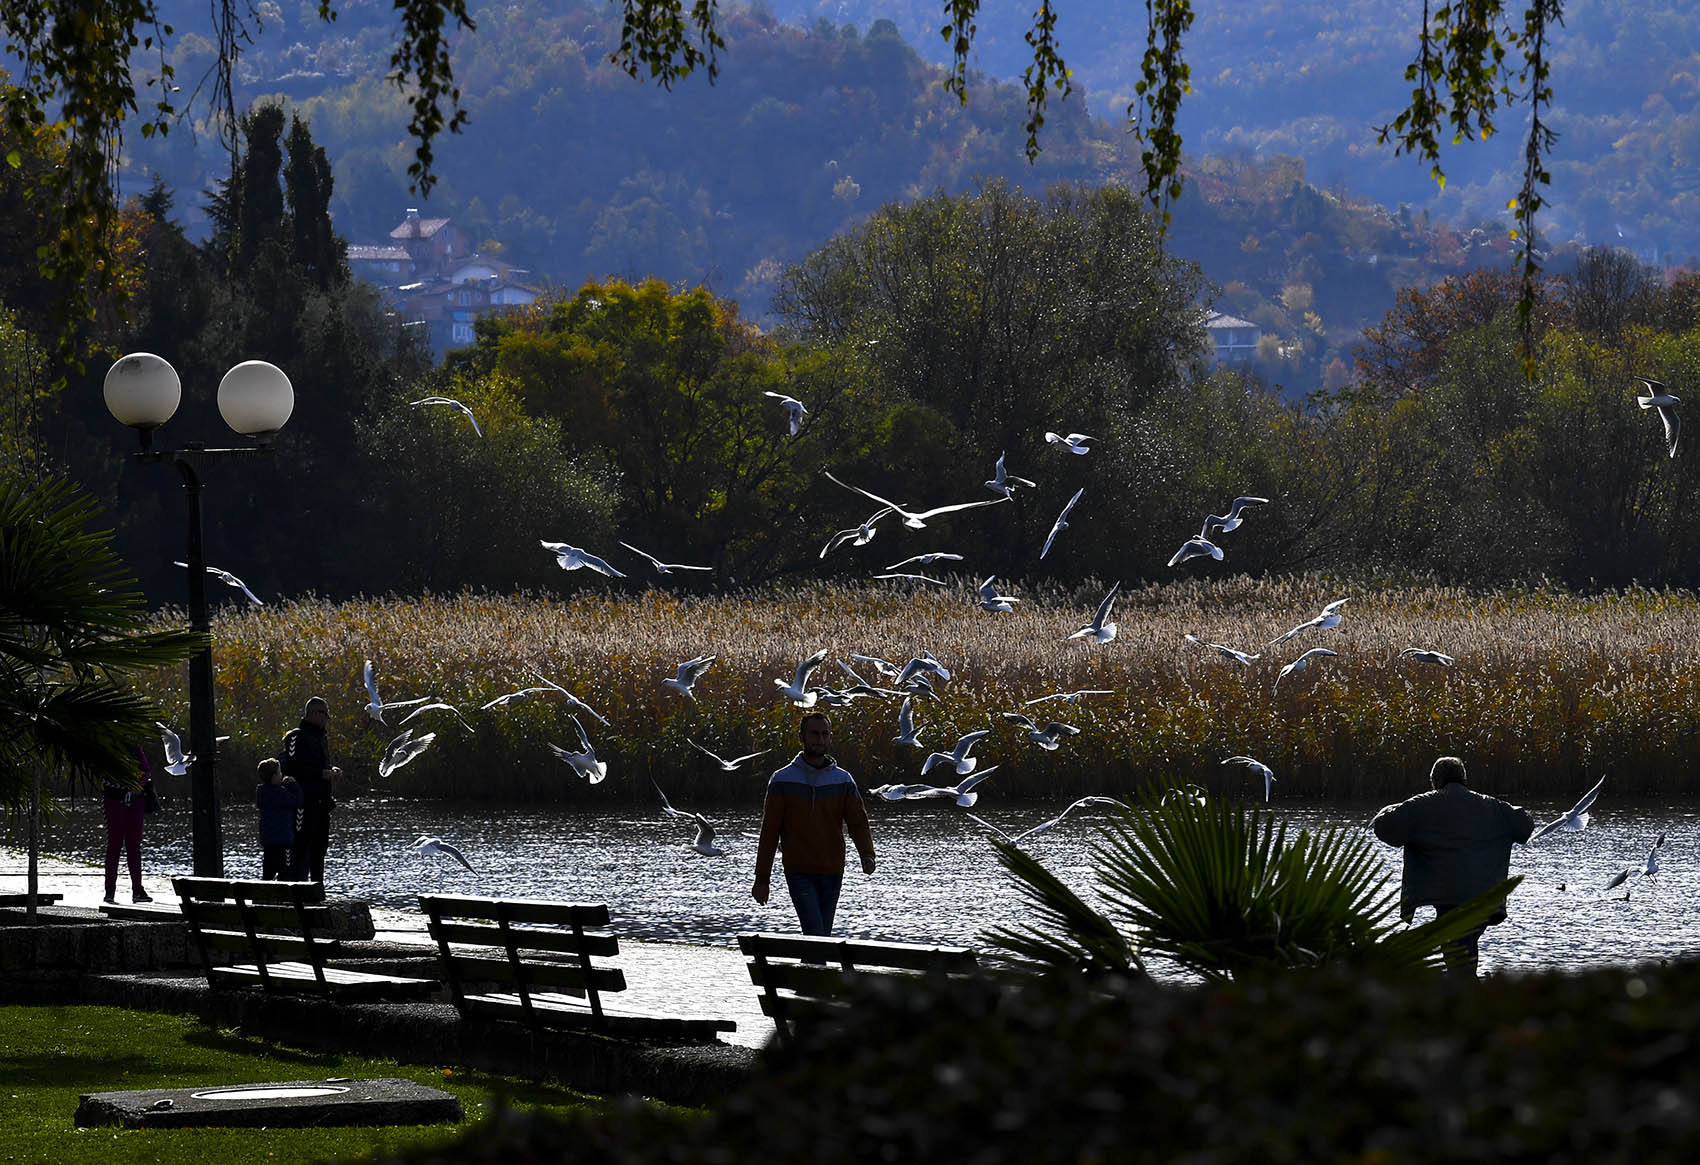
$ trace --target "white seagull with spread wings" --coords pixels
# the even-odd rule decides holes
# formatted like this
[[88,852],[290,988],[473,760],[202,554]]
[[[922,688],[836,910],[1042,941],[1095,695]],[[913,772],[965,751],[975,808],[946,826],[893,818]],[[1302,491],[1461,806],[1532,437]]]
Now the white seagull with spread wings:
[[793,677],[789,682],[781,678],[775,678],[773,682],[780,690],[781,695],[791,700],[794,706],[802,708],[812,708],[818,700],[818,693],[809,687],[809,680],[813,673],[827,658],[828,650],[823,648],[798,664]]
[[436,739],[436,733],[426,733],[416,737],[413,729],[405,729],[388,744],[378,764],[378,773],[381,778],[387,778],[423,753]]
[[465,857],[460,849],[435,837],[421,836],[409,847],[422,857],[443,857],[452,858],[468,871],[475,874],[475,870]]
[[808,415],[808,410],[801,401],[787,395],[772,391],[765,391],[763,395],[778,400],[788,411],[789,435],[794,438],[799,433],[804,416]]
[[573,752],[549,742],[549,748],[558,758],[572,767],[577,774],[587,779],[590,784],[600,783],[607,776],[607,763],[597,760],[592,744],[576,716],[570,716],[578,735],[581,751]]
[[678,664],[676,676],[662,679],[663,685],[680,694],[694,701],[694,686],[706,671],[711,663],[716,659],[716,655],[703,655]]
[[1272,640],[1268,645],[1273,646],[1292,638],[1305,630],[1313,628],[1322,630],[1333,629],[1341,623],[1343,617],[1340,612],[1340,608],[1349,601],[1348,597],[1327,603],[1319,615],[1296,626]]
[[1091,621],[1070,634],[1065,641],[1080,638],[1090,638],[1093,643],[1102,644],[1114,640],[1118,632],[1118,623],[1106,621],[1119,590],[1119,580],[1102,599]]
[[1222,549],[1203,536],[1187,540],[1169,561],[1167,565],[1173,567],[1193,558],[1206,557],[1219,561],[1225,557]]
[[1531,835],[1527,844],[1531,844],[1550,833],[1560,830],[1574,832],[1584,830],[1589,823],[1591,817],[1588,811],[1600,792],[1605,779],[1603,774],[1599,781],[1570,809],[1552,821],[1544,825]]
[[985,610],[995,612],[1009,612],[1014,610],[1013,604],[1020,602],[1018,598],[998,594],[993,585],[996,575],[987,577],[978,588],[980,599],[978,605]]
[[1225,657],[1249,668],[1251,662],[1260,658],[1260,654],[1240,651],[1219,643],[1204,641],[1187,632],[1183,637],[1193,643],[1216,651]]
[[[231,588],[240,590],[255,606],[266,605],[247,586],[243,581],[232,573],[223,569],[209,565],[204,568],[206,573],[213,576]],[[188,564],[184,561],[174,561],[174,565],[187,568]]]
[[1084,487],[1077,490],[1059,514],[1046,538],[1039,557],[1042,561],[1048,552],[1058,534],[1069,527],[1068,518],[1071,512],[1084,493]]
[[1041,728],[1030,718],[1023,714],[1011,712],[1001,712],[1001,717],[1007,722],[1017,726],[1026,732],[1026,739],[1044,750],[1053,751],[1059,747],[1060,739],[1079,735],[1080,730],[1070,725],[1052,721]]
[[1089,805],[1117,806],[1121,803],[1112,798],[1100,796],[1086,796],[1072,803],[1056,816],[1016,835],[1011,835],[971,813],[966,815],[983,827],[996,834],[1009,844],[1019,847],[1023,841],[1042,834],[1057,825],[1076,809]]
[[1263,778],[1266,802],[1270,800],[1272,788],[1275,778],[1270,767],[1252,757],[1244,755],[1237,755],[1224,759],[1221,763],[1225,765],[1241,765]]
[[185,753],[178,735],[162,723],[155,722],[161,733],[162,747],[167,761],[166,772],[174,776],[184,776],[197,759],[194,753]]
[[1296,671],[1301,670],[1307,666],[1311,660],[1323,657],[1331,657],[1339,655],[1335,650],[1320,647],[1309,649],[1297,658],[1280,669],[1273,686],[1278,687],[1280,681]]
[[1201,538],[1209,538],[1213,528],[1225,533],[1236,529],[1244,522],[1240,512],[1248,505],[1267,504],[1269,499],[1260,497],[1242,496],[1233,500],[1227,513],[1223,515],[1211,515],[1206,518],[1200,533]]
[[1060,450],[1069,452],[1079,455],[1085,455],[1090,452],[1088,443],[1096,439],[1091,436],[1078,433],[1063,435],[1047,431],[1045,435],[1046,442]]
[[820,551],[819,558],[824,559],[831,551],[848,542],[856,546],[866,545],[878,533],[875,524],[878,520],[893,511],[893,507],[886,505],[876,511],[856,527],[846,529],[835,532]]
[[619,541],[619,545],[638,555],[651,563],[658,574],[665,574],[680,570],[709,572],[714,567],[664,562],[656,557],[624,541]]
[[946,505],[916,512],[909,511],[899,504],[864,489],[843,482],[828,471],[823,470],[823,474],[834,483],[887,507],[900,516],[905,526],[911,529],[925,529],[925,520],[942,514],[1003,503],[1009,499],[1004,497]]
[[987,488],[1007,500],[1012,498],[1014,486],[1036,487],[1034,481],[1008,474],[1005,467],[1005,454],[1001,453],[996,463],[994,478],[983,483]]
[[370,699],[364,709],[372,719],[381,724],[385,724],[384,715],[390,708],[412,707],[430,702],[431,697],[414,698],[409,700],[386,702],[380,696],[372,659],[366,659],[363,668],[363,680]]
[[960,736],[951,753],[932,752],[926,759],[920,774],[924,776],[934,767],[942,763],[951,765],[959,776],[972,773],[978,764],[978,759],[969,755],[973,747],[982,739],[990,734],[990,729],[982,729]]
[[768,754],[772,750],[762,750],[756,753],[742,755],[730,760],[723,758],[687,737],[687,742],[700,752],[715,761],[721,771],[728,772],[736,771],[747,762]]
[[1662,421],[1670,457],[1674,458],[1677,453],[1680,430],[1680,417],[1676,408],[1681,399],[1670,394],[1663,383],[1645,377],[1635,376],[1637,380],[1647,387],[1648,395],[1638,395],[1636,399],[1641,409],[1656,409]]
[[409,403],[414,406],[432,406],[439,405],[452,407],[460,412],[468,419],[477,435],[482,437],[483,433],[471,409],[460,401],[453,398],[442,396],[429,396]]
[[557,556],[557,566],[564,570],[575,570],[587,567],[596,572],[609,577],[622,578],[626,576],[601,558],[565,543],[540,540],[541,546]]

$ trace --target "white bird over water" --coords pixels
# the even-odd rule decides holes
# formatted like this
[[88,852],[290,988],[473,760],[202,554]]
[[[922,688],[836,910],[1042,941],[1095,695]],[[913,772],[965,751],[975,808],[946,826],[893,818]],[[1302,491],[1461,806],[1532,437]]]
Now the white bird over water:
[[378,764],[379,777],[386,779],[425,751],[436,739],[436,733],[428,733],[415,737],[413,729],[405,729],[388,744]]
[[1193,643],[1216,651],[1225,657],[1249,668],[1251,662],[1260,658],[1260,654],[1240,651],[1219,643],[1204,641],[1187,632],[1183,637]]
[[423,697],[402,701],[384,702],[380,696],[372,659],[367,658],[364,663],[363,672],[363,680],[370,699],[364,709],[371,718],[380,724],[385,724],[384,713],[391,708],[412,707],[429,702],[432,697]]
[[1671,395],[1662,382],[1635,375],[1636,380],[1645,385],[1648,391],[1647,395],[1638,395],[1636,399],[1642,409],[1657,409],[1663,425],[1670,458],[1676,457],[1680,432],[1680,419],[1676,407],[1680,402],[1680,398]]
[[941,506],[918,512],[909,511],[899,504],[864,489],[843,482],[828,471],[823,470],[823,474],[830,480],[842,487],[888,507],[900,517],[908,529],[925,529],[925,520],[942,514],[1004,503],[1007,498],[972,501]]
[[1121,804],[1114,799],[1101,796],[1086,796],[1072,803],[1056,816],[1017,835],[1011,835],[971,813],[966,815],[983,827],[996,834],[1009,844],[1019,847],[1024,841],[1042,834],[1057,825],[1076,809],[1089,805],[1115,806]]
[[1584,830],[1590,821],[1589,809],[1599,794],[1605,779],[1603,774],[1599,781],[1570,809],[1554,820],[1542,826],[1531,835],[1527,844],[1531,844],[1550,833],[1560,830],[1574,832]]
[[1323,648],[1313,648],[1308,650],[1295,660],[1280,669],[1273,686],[1278,687],[1280,681],[1296,671],[1301,670],[1307,666],[1311,660],[1316,658],[1337,656],[1337,652],[1331,649]]
[[178,735],[162,723],[156,721],[156,725],[160,730],[163,751],[167,762],[166,772],[174,776],[184,776],[197,759],[193,753],[185,753]]
[[976,786],[997,771],[998,766],[993,765],[962,779],[956,785],[945,787],[922,785],[901,786],[904,800],[951,799],[960,807],[971,807],[977,802],[979,794],[975,790]]
[[475,870],[465,857],[460,849],[435,837],[419,836],[410,848],[422,857],[443,857],[452,858],[468,871],[475,874]]
[[1225,533],[1236,529],[1244,522],[1240,512],[1248,505],[1267,504],[1269,499],[1260,497],[1242,496],[1233,500],[1226,515],[1207,515],[1200,533],[1200,537],[1209,539],[1213,528]]
[[1078,433],[1071,433],[1066,436],[1047,431],[1045,437],[1047,443],[1060,450],[1069,452],[1079,455],[1085,455],[1090,452],[1088,443],[1096,439],[1091,436]]
[[[209,565],[204,568],[206,573],[213,576],[231,588],[240,590],[255,606],[266,605],[247,586],[243,581],[232,573],[223,569]],[[188,564],[184,561],[174,561],[174,565],[187,568]]]
[[1059,746],[1060,739],[1079,735],[1080,730],[1070,725],[1052,721],[1041,728],[1030,718],[1020,713],[1002,712],[1001,717],[1006,721],[1024,730],[1028,741],[1047,751],[1055,751]]
[[1238,755],[1224,759],[1221,763],[1226,766],[1235,764],[1243,766],[1261,777],[1264,781],[1266,802],[1270,800],[1272,788],[1275,778],[1270,767],[1252,757],[1244,755]]
[[980,598],[978,605],[985,610],[995,612],[1008,612],[1013,610],[1013,604],[1020,602],[1018,598],[998,594],[993,585],[996,575],[987,577],[979,586],[978,591]]
[[1645,877],[1649,877],[1658,873],[1660,868],[1656,858],[1657,852],[1666,840],[1666,834],[1660,834],[1649,850],[1642,864],[1625,868],[1612,878],[1606,885],[1601,888],[1601,892],[1610,890],[1622,884],[1631,876],[1638,873]]
[[973,747],[982,739],[990,734],[990,729],[982,729],[961,736],[950,753],[933,752],[926,758],[920,774],[925,776],[932,768],[941,763],[950,764],[958,775],[965,775],[973,772],[978,764],[978,759],[969,755]]
[[1001,452],[996,464],[994,478],[985,482],[986,488],[1006,499],[1011,499],[1015,486],[1035,487],[1034,481],[1008,474],[1005,467],[1005,454]]
[[828,650],[823,648],[798,664],[792,680],[788,682],[782,678],[775,678],[773,682],[780,690],[782,696],[791,700],[794,706],[802,708],[812,708],[818,700],[818,693],[809,687],[809,680],[813,673],[827,658]]
[[1039,557],[1042,561],[1048,552],[1058,534],[1069,527],[1068,518],[1072,510],[1083,495],[1084,487],[1081,487],[1071,498],[1056,518],[1050,531],[1046,538]]
[[881,507],[856,527],[846,529],[835,532],[821,550],[819,556],[822,560],[832,551],[847,542],[857,546],[867,545],[877,533],[875,523],[881,518],[894,511],[890,505]]
[[913,556],[885,567],[886,571],[896,571],[905,566],[914,565],[926,566],[938,561],[963,561],[963,555],[945,552],[929,552]]
[[620,540],[618,544],[643,558],[652,564],[657,574],[667,574],[678,570],[710,572],[714,567],[664,562],[656,557],[624,541]]
[[906,696],[898,711],[898,735],[893,738],[893,743],[919,748],[925,747],[919,739],[913,721],[913,697]]
[[1299,624],[1270,642],[1270,647],[1290,639],[1308,629],[1328,630],[1337,627],[1343,619],[1339,609],[1350,599],[1344,598],[1329,602],[1316,617]]
[[1069,635],[1065,641],[1089,637],[1093,643],[1101,644],[1109,642],[1116,638],[1118,631],[1118,623],[1106,621],[1119,590],[1119,580],[1100,602],[1091,621]]
[[549,742],[549,748],[561,760],[573,768],[577,774],[587,779],[590,784],[600,783],[607,776],[607,764],[596,759],[592,744],[576,716],[570,716],[578,735],[581,751],[573,752]]
[[789,434],[792,438],[798,435],[804,416],[808,415],[808,410],[801,401],[787,395],[772,391],[765,391],[763,395],[778,400],[788,411]]
[[1454,657],[1436,650],[1408,647],[1400,651],[1399,658],[1412,660],[1418,662],[1448,667],[1454,666],[1456,661]]
[[468,419],[477,435],[483,437],[482,431],[471,409],[457,399],[444,396],[429,396],[409,403],[414,406],[434,406],[439,405],[452,407],[460,412]]
[[713,844],[715,833],[712,823],[701,813],[689,813],[675,809],[657,783],[652,778],[652,783],[660,796],[664,815],[683,819],[695,823],[696,833],[693,841],[684,847],[704,856],[724,856],[725,850]]
[[1053,700],[1061,700],[1070,704],[1079,704],[1084,697],[1114,694],[1113,690],[1087,689],[1081,689],[1072,691],[1052,693],[1033,699],[1025,701],[1023,706],[1031,706]]
[[565,543],[540,540],[541,546],[557,556],[557,566],[564,570],[575,570],[587,567],[608,577],[624,578],[624,574],[599,557]]
[[694,686],[717,657],[714,655],[703,655],[681,663],[677,667],[676,676],[662,679],[663,685],[685,697],[695,701]]
[[1200,557],[1209,557],[1220,562],[1224,556],[1222,549],[1204,537],[1188,539],[1166,565],[1173,567],[1193,558]]
[[687,741],[693,747],[716,762],[721,771],[728,772],[736,771],[747,762],[768,754],[772,750],[762,750],[756,753],[743,755],[730,760],[725,759],[691,739],[687,737]]

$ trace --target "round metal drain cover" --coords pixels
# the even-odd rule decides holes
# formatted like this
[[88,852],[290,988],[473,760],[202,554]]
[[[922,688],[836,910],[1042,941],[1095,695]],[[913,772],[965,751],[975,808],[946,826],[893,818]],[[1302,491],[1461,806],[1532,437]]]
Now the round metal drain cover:
[[198,1092],[191,1094],[197,1099],[221,1101],[252,1099],[304,1099],[341,1094],[349,1090],[345,1087],[332,1085],[288,1086],[226,1089]]

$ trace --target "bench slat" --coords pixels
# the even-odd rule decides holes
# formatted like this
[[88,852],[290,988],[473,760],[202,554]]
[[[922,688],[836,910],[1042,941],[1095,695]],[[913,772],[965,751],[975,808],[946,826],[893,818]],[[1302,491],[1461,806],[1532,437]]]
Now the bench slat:
[[217,985],[220,981],[248,986],[265,982],[272,990],[299,993],[320,993],[339,998],[375,1000],[397,1000],[422,998],[434,992],[436,985],[433,981],[375,974],[328,967],[324,969],[325,978],[322,983],[314,974],[312,967],[303,964],[281,963],[267,965],[263,980],[258,966],[237,966],[213,968],[209,973],[209,980]]
[[[583,933],[581,943],[572,931],[534,929],[529,927],[508,928],[516,945],[522,949],[588,955],[595,957],[613,957],[619,954],[618,936],[601,932]],[[432,919],[428,928],[433,938],[467,945],[500,948],[504,946],[503,931],[496,925]]]
[[980,969],[976,953],[968,948],[902,943],[882,943],[827,937],[767,934],[740,934],[740,948],[746,956],[771,958],[818,959],[841,965],[847,962],[860,967],[924,970],[941,969],[949,972],[972,973]]
[[[605,1012],[600,1022],[582,1002],[562,997],[532,996],[534,1020],[546,1026],[569,1028],[598,1028],[610,1034],[636,1037],[645,1035],[681,1038],[694,1035],[712,1037],[714,1032],[736,1030],[736,1022],[730,1019],[623,1012]],[[518,995],[491,993],[465,997],[469,1006],[484,1014],[502,1018],[524,1020],[524,1009]]]
[[617,968],[592,966],[588,972],[578,964],[523,960],[523,970],[516,970],[509,958],[455,953],[450,957],[457,977],[469,981],[481,980],[518,983],[522,973],[527,987],[536,986],[582,990],[591,987],[600,992],[617,992],[627,989],[623,971]]
[[237,896],[252,902],[292,904],[298,901],[310,904],[322,903],[325,899],[324,885],[319,882],[295,882],[268,880],[223,879],[181,876],[172,879],[180,898],[202,900],[225,900]]
[[536,899],[475,897],[471,896],[420,896],[421,910],[434,917],[472,918],[494,920],[504,916],[511,922],[602,927],[608,925],[610,917],[606,903],[570,903]]

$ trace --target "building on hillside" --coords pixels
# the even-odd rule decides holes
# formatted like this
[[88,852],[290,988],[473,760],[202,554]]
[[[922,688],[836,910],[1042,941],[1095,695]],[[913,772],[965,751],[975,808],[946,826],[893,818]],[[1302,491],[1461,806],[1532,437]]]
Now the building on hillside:
[[465,234],[448,218],[421,218],[417,208],[408,208],[403,222],[390,232],[390,238],[397,245],[405,249],[413,259],[416,273],[424,277],[439,275],[449,266],[468,255],[469,251]]
[[350,271],[355,277],[383,289],[390,290],[416,281],[414,261],[407,249],[398,245],[348,245],[345,251]]
[[467,345],[473,341],[475,320],[492,310],[534,302],[538,292],[493,272],[487,275],[423,281],[398,288],[397,310],[408,324],[423,324],[428,329],[432,351],[439,358],[449,349]]
[[1205,317],[1204,323],[1216,360],[1221,363],[1232,363],[1255,358],[1262,328],[1252,322],[1211,310]]

